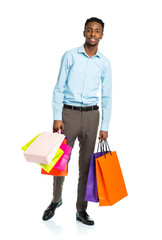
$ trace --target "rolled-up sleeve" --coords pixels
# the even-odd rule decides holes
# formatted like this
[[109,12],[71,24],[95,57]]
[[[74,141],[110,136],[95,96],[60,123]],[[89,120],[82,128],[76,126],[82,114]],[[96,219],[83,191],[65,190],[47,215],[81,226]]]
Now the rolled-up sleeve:
[[104,131],[108,131],[109,129],[109,125],[111,116],[112,106],[112,80],[111,65],[109,61],[108,60],[104,68],[101,80],[101,100],[102,114],[102,118],[101,123],[100,130]]

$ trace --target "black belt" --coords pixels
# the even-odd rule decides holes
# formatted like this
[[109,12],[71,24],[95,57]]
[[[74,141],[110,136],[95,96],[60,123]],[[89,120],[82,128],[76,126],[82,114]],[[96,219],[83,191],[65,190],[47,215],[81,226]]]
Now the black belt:
[[100,108],[96,105],[84,107],[80,107],[68,105],[64,104],[64,108],[66,109],[70,109],[80,111],[88,111],[97,110]]

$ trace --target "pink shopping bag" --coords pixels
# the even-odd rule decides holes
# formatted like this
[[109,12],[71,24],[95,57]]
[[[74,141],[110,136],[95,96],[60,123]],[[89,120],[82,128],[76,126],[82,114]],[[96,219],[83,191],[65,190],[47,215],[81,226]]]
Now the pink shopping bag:
[[67,165],[70,154],[72,147],[66,144],[64,144],[62,143],[60,147],[60,149],[62,149],[64,153],[63,154],[56,164],[55,163],[54,168],[64,172],[65,170],[66,165]]

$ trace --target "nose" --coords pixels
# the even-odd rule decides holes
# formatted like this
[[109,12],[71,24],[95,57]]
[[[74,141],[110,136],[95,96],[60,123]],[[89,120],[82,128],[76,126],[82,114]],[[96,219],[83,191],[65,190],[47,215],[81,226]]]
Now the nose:
[[93,31],[91,31],[91,36],[95,36],[95,32]]

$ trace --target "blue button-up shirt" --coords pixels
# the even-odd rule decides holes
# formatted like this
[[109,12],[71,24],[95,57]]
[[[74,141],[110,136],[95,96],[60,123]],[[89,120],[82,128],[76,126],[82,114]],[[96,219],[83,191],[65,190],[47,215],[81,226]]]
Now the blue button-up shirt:
[[53,120],[62,120],[62,103],[74,106],[89,106],[98,104],[99,100],[97,94],[101,82],[101,95],[102,117],[100,129],[108,132],[111,113],[112,97],[112,87],[111,68],[110,61],[102,54],[98,50],[95,56],[90,57],[86,54],[84,46],[67,51],[62,57],[60,69],[56,85],[53,92],[53,102],[52,100],[53,108]]

